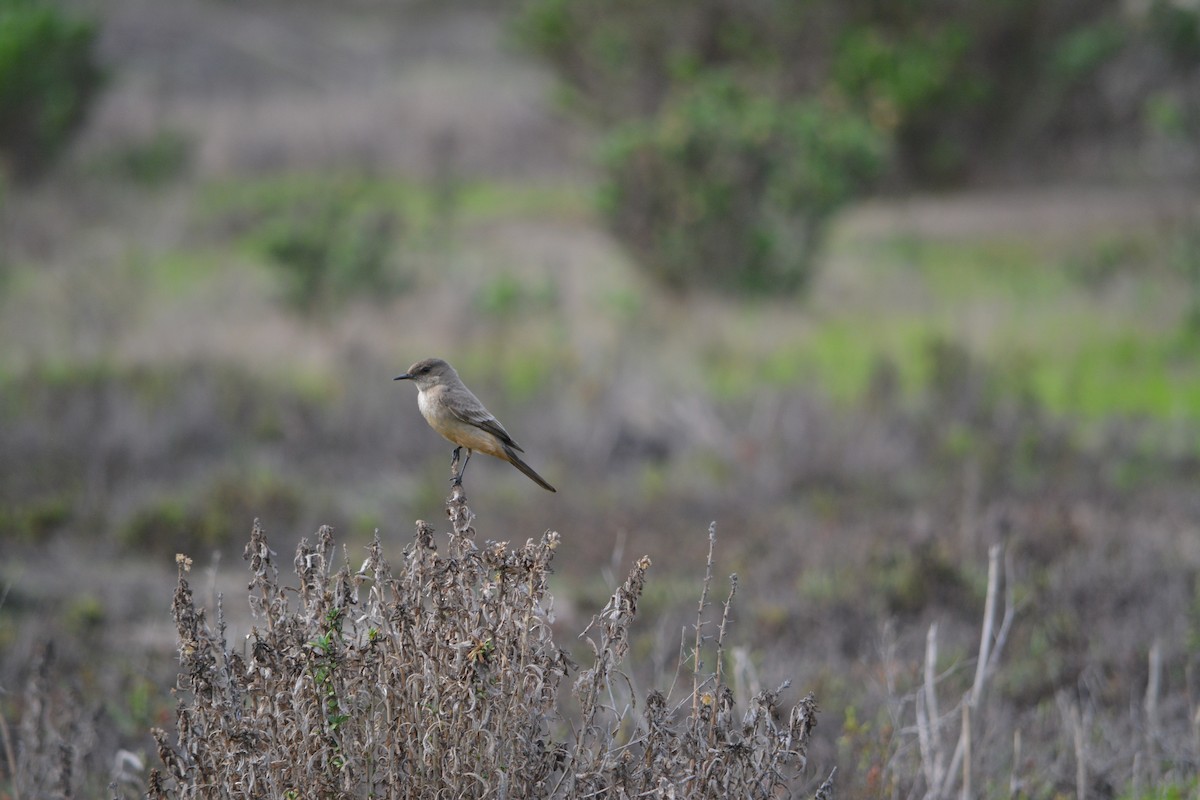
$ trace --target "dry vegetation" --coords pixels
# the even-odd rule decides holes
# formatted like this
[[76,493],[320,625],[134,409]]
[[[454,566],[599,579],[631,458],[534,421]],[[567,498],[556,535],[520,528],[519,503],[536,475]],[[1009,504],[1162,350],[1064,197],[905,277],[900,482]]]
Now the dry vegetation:
[[[0,797],[142,797],[152,765],[161,794],[354,794],[439,779],[447,796],[589,794],[600,788],[691,797],[726,780],[811,797],[835,770],[839,797],[1187,798],[1196,794],[1200,769],[1200,569],[1197,340],[1182,323],[1196,292],[1173,263],[1198,270],[1194,234],[1180,235],[1196,196],[1187,187],[1051,188],[873,203],[842,218],[807,303],[667,298],[645,285],[588,212],[588,176],[548,102],[548,78],[500,46],[498,11],[482,4],[271,2],[253,7],[202,0],[104,0],[106,50],[122,71],[74,158],[42,187],[4,198],[0,277]],[[520,541],[550,526],[563,534],[512,547],[477,543],[461,504],[449,540],[406,522],[442,508],[444,448],[389,377],[427,354],[453,361],[562,490],[532,501],[524,477],[495,463],[471,468],[481,537]],[[276,262],[290,231],[360,206],[311,210],[294,200],[327,186],[397,210],[393,295],[339,298],[332,311],[309,319],[296,311]],[[303,546],[295,580],[256,543],[251,607],[238,557],[255,516],[281,551],[326,522],[338,533]],[[736,614],[722,607],[732,586],[711,571],[703,530],[720,522],[722,561],[739,574]],[[153,187],[113,167],[112,154],[163,158]],[[791,723],[811,724],[810,690],[822,708],[802,761]],[[655,563],[645,585],[623,585],[633,552]],[[280,239],[242,235],[267,218]],[[176,575],[175,552],[195,557],[193,571]],[[379,254],[366,224],[367,241],[353,263]]]
[[[162,767],[150,770],[147,798],[453,797],[772,797],[804,770],[818,707],[811,693],[788,711],[781,705],[787,685],[753,694],[743,714],[735,707],[735,688],[722,672],[733,591],[722,605],[719,624],[708,618],[714,533],[710,528],[709,569],[685,661],[691,664],[686,689],[653,690],[642,700],[621,670],[651,561],[643,556],[582,635],[592,649],[593,665],[579,670],[553,636],[553,599],[546,584],[560,536],[551,531],[516,548],[503,541],[478,544],[462,487],[455,485],[446,507],[452,524],[446,555],[439,554],[433,526],[421,520],[398,568],[392,569],[377,536],[360,568],[340,567],[331,528],[321,527],[314,544],[302,539],[293,562],[299,585],[281,584],[272,549],[257,521],[244,551],[251,570],[249,589],[255,624],[243,645],[230,646],[220,603],[213,624],[195,602],[189,580],[193,560],[181,554],[172,611],[178,633],[179,672],[175,731],[153,730]],[[75,719],[62,726],[47,715],[52,700],[43,659],[33,669],[15,757],[8,731],[4,731],[12,797],[71,797],[75,794],[77,762],[94,743]],[[572,671],[576,716],[565,716],[559,687]],[[704,652],[711,652],[717,671],[704,673]],[[816,791],[828,798],[833,774]]]

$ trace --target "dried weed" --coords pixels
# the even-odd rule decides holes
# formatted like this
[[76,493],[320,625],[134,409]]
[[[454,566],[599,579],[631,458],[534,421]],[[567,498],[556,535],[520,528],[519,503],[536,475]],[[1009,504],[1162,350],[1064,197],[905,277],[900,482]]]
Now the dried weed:
[[[740,719],[734,712],[734,694],[718,672],[702,675],[700,655],[712,557],[697,620],[692,691],[673,705],[668,693],[652,690],[639,714],[628,680],[619,672],[650,562],[641,557],[584,634],[593,649],[594,664],[578,673],[572,689],[581,711],[572,725],[561,711],[560,685],[575,666],[552,636],[553,601],[546,584],[560,535],[551,531],[516,548],[503,541],[475,544],[472,513],[459,486],[447,503],[452,530],[445,555],[434,545],[434,527],[420,520],[397,569],[387,561],[377,535],[360,569],[336,567],[332,529],[321,527],[314,545],[301,540],[293,564],[299,582],[296,589],[281,585],[274,553],[257,521],[244,554],[251,567],[250,601],[256,620],[244,656],[230,649],[218,603],[215,629],[195,603],[188,579],[191,560],[181,555],[173,612],[177,626],[180,664],[176,734],[154,730],[163,769],[151,771],[148,798],[450,797],[499,798],[676,797],[774,797],[803,766],[816,719],[816,704],[811,694],[787,713],[779,708],[781,690],[760,692]],[[720,666],[730,601],[726,601],[716,646]]]

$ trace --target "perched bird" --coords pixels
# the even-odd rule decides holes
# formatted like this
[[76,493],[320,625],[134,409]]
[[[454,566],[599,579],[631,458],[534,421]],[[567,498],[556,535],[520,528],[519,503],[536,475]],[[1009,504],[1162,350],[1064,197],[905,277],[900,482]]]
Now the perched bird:
[[509,462],[540,486],[552,492],[557,490],[521,459],[518,453],[525,452],[499,422],[463,383],[454,368],[443,359],[431,358],[416,362],[404,373],[393,380],[412,380],[418,389],[418,406],[425,419],[434,430],[456,445],[453,458],[458,459],[461,448],[467,448],[467,456],[453,482],[460,485],[468,461],[473,451],[479,451]]

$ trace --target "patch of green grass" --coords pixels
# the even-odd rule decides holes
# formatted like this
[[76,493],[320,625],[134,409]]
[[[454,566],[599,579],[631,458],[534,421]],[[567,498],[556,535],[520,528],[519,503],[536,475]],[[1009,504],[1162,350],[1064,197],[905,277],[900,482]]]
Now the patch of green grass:
[[[223,219],[236,226],[237,220],[229,220],[230,213],[250,213],[297,197],[312,196],[328,191],[330,187],[349,187],[374,202],[389,205],[404,218],[411,231],[419,235],[430,232],[440,216],[447,213],[444,187],[434,182],[423,183],[342,173],[318,173],[310,172],[243,180],[218,181],[208,185],[202,191],[202,209],[211,219]],[[455,186],[452,214],[458,223],[484,222],[501,218],[527,217],[584,218],[591,216],[592,198],[587,185],[563,184],[536,184],[496,181],[488,182],[476,181]]]
[[1051,412],[1097,419],[1112,416],[1143,416],[1166,419],[1183,419],[1200,420],[1200,365],[1196,357],[1179,353],[1172,338],[1124,332],[1106,336],[1098,334],[1081,344],[1078,350],[1066,357],[1038,359],[1033,372],[1033,387],[1038,397]]
[[90,594],[83,594],[73,598],[63,611],[63,620],[67,630],[76,635],[82,635],[98,632],[102,629],[107,619],[107,613],[103,603],[100,599]]
[[646,300],[643,295],[630,288],[623,288],[610,291],[601,295],[599,301],[600,305],[610,312],[613,318],[621,324],[633,324],[643,315],[646,304]]
[[[849,268],[863,272],[853,283],[861,288],[845,297],[837,307],[821,309],[804,329],[793,329],[790,338],[763,346],[763,335],[743,337],[749,344],[719,344],[706,356],[705,373],[711,391],[724,398],[739,397],[763,385],[778,387],[803,386],[842,404],[864,402],[879,363],[893,365],[902,396],[911,402],[927,396],[945,376],[931,353],[931,343],[948,342],[982,378],[990,401],[1031,402],[1056,415],[1087,422],[1112,417],[1200,420],[1200,353],[1178,316],[1186,312],[1184,283],[1166,264],[1171,242],[1136,232],[1127,236],[1107,236],[1069,248],[1051,247],[1026,240],[953,242],[908,238],[847,245],[855,256]],[[1122,273],[1127,278],[1115,292],[1096,293]]]
[[791,340],[747,354],[730,350],[712,352],[706,374],[710,390],[724,398],[739,397],[760,386],[783,387],[802,385],[839,402],[855,402],[863,399],[877,365],[886,357],[898,368],[902,386],[911,392],[924,381],[924,354],[926,343],[940,328],[936,321],[902,317],[858,318],[838,317],[827,321]]
[[593,212],[593,197],[588,187],[569,184],[530,184],[507,182],[473,182],[460,187],[458,197],[458,211],[466,221],[484,221],[497,218],[528,217],[532,218],[581,219],[590,218]]
[[398,200],[373,183],[335,180],[322,184],[289,188],[258,196],[256,202],[230,213],[240,217],[243,241],[280,271],[289,305],[305,314],[320,311],[353,297],[378,299],[398,291],[406,283],[393,262],[400,243],[408,238],[408,220],[399,209]]
[[279,386],[303,403],[327,409],[332,407],[344,390],[343,383],[333,380],[328,372],[318,367],[289,364],[278,372],[267,376],[272,383]]
[[1007,239],[957,242],[926,241],[919,245],[911,265],[915,277],[923,283],[938,302],[947,304],[988,297],[1021,300],[1051,300],[1073,289],[1071,277],[1057,268],[1044,251],[1027,241]]
[[145,675],[130,674],[123,681],[122,690],[105,703],[106,709],[124,735],[134,737],[172,717],[173,710],[156,682]]
[[[157,299],[167,300],[192,297],[198,289],[208,283],[217,275],[230,268],[228,253],[214,250],[190,249],[167,252],[150,261],[143,261],[137,266],[138,277],[148,285],[149,293]],[[238,264],[238,269],[246,269],[247,264]]]
[[670,473],[665,464],[650,462],[642,465],[639,471],[638,491],[643,502],[652,503],[663,499],[668,494]]
[[822,326],[813,336],[797,360],[805,368],[801,376],[809,379],[835,401],[849,402],[861,400],[867,390],[877,364],[885,358],[897,367],[902,389],[910,393],[918,386],[925,384],[925,351],[927,341],[941,329],[937,320],[897,317],[874,320],[865,317],[861,323],[849,320],[837,320]]
[[[1181,351],[1176,336],[1134,331],[1107,331],[1099,319],[1091,332],[1073,331],[1075,342],[1055,341],[1051,332],[1056,323],[1046,321],[1047,346],[1035,349],[998,342],[994,351],[974,355],[994,376],[989,389],[1000,398],[1020,399],[1027,391],[1037,403],[1056,415],[1092,420],[1115,416],[1200,420],[1200,356]],[[911,398],[931,384],[928,344],[944,335],[945,327],[934,320],[899,317],[862,324],[838,320],[828,322],[803,338],[778,346],[753,359],[739,356],[709,372],[712,389],[721,396],[739,396],[748,387],[805,385],[838,402],[859,402],[865,397],[876,364],[886,357],[896,366],[905,396]]]
[[151,136],[122,144],[99,156],[94,165],[95,171],[125,180],[146,188],[157,188],[179,179],[187,172],[192,160],[194,144],[186,134],[172,130],[160,130]]
[[934,603],[944,607],[961,607],[977,601],[976,594],[965,572],[945,546],[937,543],[928,543],[913,548],[888,552],[869,567],[865,578],[876,590],[890,615],[915,615]]
[[301,489],[269,473],[247,475],[231,473],[217,478],[199,492],[166,494],[142,506],[126,522],[118,534],[122,544],[131,549],[168,553],[179,552],[198,554],[240,541],[256,517],[270,519],[273,525],[283,528],[295,524],[299,518],[305,495]]
[[534,282],[525,281],[507,272],[501,272],[483,284],[475,293],[474,304],[477,310],[491,317],[503,319],[511,318],[523,313],[544,311],[552,308],[556,305],[558,298],[557,288],[553,280],[547,278]]
[[22,393],[38,390],[83,387],[97,385],[112,379],[121,372],[119,366],[110,360],[94,359],[85,361],[63,358],[44,358],[31,367],[0,373],[0,386],[5,390],[0,397],[15,401]]
[[517,399],[527,399],[531,397],[547,384],[555,369],[555,362],[548,360],[541,360],[534,358],[522,358],[513,360],[503,374],[505,387],[508,394]]
[[1095,289],[1100,288],[1124,271],[1139,269],[1149,259],[1153,258],[1157,242],[1145,236],[1105,236],[1090,245],[1068,255],[1063,262],[1069,275],[1085,288]]
[[[535,341],[517,339],[505,333],[506,328],[500,326],[495,337],[481,346],[454,356],[455,366],[469,385],[481,387],[477,391],[493,397],[496,390],[516,400],[529,399],[547,387],[556,373],[570,359],[570,352],[561,342],[565,341],[565,334],[558,330],[541,329],[544,334]],[[489,391],[488,382],[499,388]]]
[[1120,800],[1186,800],[1190,798],[1194,798],[1200,794],[1200,779],[1183,780],[1183,779],[1139,791],[1129,789],[1120,795]]
[[[217,183],[204,189],[203,212],[221,232],[279,270],[288,302],[293,308],[311,314],[351,297],[380,298],[408,287],[416,258],[448,249],[447,233],[499,218],[577,215],[587,200],[584,191],[569,187],[497,183],[474,183],[455,186],[451,192],[439,182],[418,183],[341,173],[290,174],[261,180]],[[476,302],[487,313],[502,314],[546,293],[537,286],[530,296],[513,278],[503,275],[485,286]]]
[[297,198],[318,196],[333,190],[338,191],[351,190],[374,201],[388,203],[412,220],[427,219],[430,212],[430,197],[418,191],[411,183],[387,180],[342,172],[292,172],[265,177],[214,181],[200,188],[200,211],[211,220],[218,220],[235,229],[246,222],[242,215],[252,216],[282,205],[290,204]]
[[70,497],[63,495],[57,495],[37,500],[8,505],[0,507],[0,541],[15,540],[32,543],[40,541],[69,522],[73,513],[73,507]]
[[831,569],[807,569],[799,573],[794,582],[795,593],[805,607],[818,606],[830,606],[852,600],[860,592],[860,584],[848,569],[835,567]]

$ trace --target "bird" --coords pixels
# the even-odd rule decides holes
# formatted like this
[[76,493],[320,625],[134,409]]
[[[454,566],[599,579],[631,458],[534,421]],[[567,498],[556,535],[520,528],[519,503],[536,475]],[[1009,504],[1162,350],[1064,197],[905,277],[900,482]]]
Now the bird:
[[433,429],[456,446],[452,456],[456,461],[464,447],[468,456],[451,482],[460,486],[467,463],[474,451],[482,452],[510,463],[544,489],[554,493],[558,491],[517,455],[525,451],[466,386],[452,366],[441,358],[428,358],[415,363],[393,380],[410,380],[418,387],[418,407],[424,418]]

